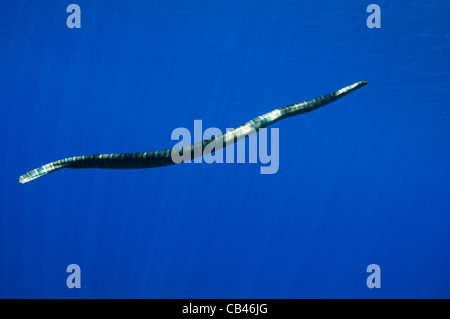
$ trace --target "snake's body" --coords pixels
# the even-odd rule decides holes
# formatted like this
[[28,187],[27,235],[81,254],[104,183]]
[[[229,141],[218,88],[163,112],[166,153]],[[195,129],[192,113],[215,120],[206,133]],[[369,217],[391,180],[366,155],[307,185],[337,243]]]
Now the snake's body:
[[150,152],[136,153],[124,153],[106,154],[86,155],[70,157],[49,163],[28,172],[19,177],[19,183],[26,183],[37,178],[62,168],[97,168],[120,169],[150,168],[170,165],[178,163],[174,158],[173,154],[183,155],[190,153],[190,159],[204,155],[206,146],[214,142],[214,148],[209,147],[208,150],[222,148],[233,143],[274,123],[285,118],[312,111],[336,100],[367,84],[367,81],[360,81],[332,93],[313,99],[279,108],[258,117],[234,129],[214,138],[201,141],[197,143],[182,147]]

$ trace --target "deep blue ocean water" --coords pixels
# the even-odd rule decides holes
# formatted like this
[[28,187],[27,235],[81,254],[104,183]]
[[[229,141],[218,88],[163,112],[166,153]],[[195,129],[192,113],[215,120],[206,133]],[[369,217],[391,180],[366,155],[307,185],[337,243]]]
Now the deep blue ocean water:
[[[0,298],[450,298],[450,37],[450,2],[446,1],[209,1],[11,1],[0,1],[0,99],[1,107],[0,278]],[[361,80],[370,81],[367,86],[319,110],[275,123],[280,135],[279,171],[272,175],[260,175],[260,164],[185,164],[146,170],[61,170],[23,185],[18,183],[18,176],[43,164],[69,156],[87,154],[152,151],[172,147],[171,132],[178,127],[193,128],[195,118],[203,120],[203,127],[232,128],[275,108],[324,95]],[[81,7],[81,29],[68,29],[66,7],[73,2]],[[366,7],[373,2],[381,7],[381,29],[368,29]],[[69,289],[66,284],[68,264],[81,266],[81,289]],[[366,267],[375,263],[381,268],[381,288],[368,289]]]

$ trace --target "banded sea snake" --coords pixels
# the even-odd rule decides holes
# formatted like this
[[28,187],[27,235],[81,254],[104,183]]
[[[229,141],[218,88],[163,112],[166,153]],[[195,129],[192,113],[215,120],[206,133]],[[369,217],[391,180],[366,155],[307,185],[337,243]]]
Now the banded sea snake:
[[280,120],[300,114],[307,113],[334,101],[366,85],[368,81],[360,81],[329,94],[313,99],[279,108],[258,117],[234,129],[216,137],[198,142],[187,146],[159,151],[138,153],[127,153],[105,154],[87,155],[70,157],[49,163],[28,172],[19,177],[19,183],[26,183],[44,175],[63,168],[97,168],[120,169],[150,168],[177,164],[172,160],[171,152],[177,152],[180,156],[190,151],[191,155],[190,159],[207,154],[203,152],[206,146],[214,141],[216,143],[215,150],[222,148],[235,142],[247,136]]

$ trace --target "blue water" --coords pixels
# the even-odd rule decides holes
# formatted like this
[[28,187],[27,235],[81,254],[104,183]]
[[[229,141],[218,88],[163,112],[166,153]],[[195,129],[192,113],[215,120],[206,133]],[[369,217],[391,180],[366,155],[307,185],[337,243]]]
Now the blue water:
[[[75,1],[81,7],[81,30],[66,27],[68,1],[11,1],[0,1],[0,99],[1,107],[0,278],[0,298],[450,298],[450,89],[449,1],[291,1]],[[152,151],[172,147],[171,132],[178,127],[193,128],[195,118],[203,120],[203,127],[232,128],[275,108],[323,95],[361,80],[370,81],[367,86],[319,110],[276,123],[280,136],[279,171],[272,175],[260,175],[260,164],[184,164],[147,170],[61,170],[23,185],[18,183],[18,176],[43,164],[69,156],[100,153]],[[381,7],[381,29],[368,29],[366,7],[373,2]],[[68,264],[81,266],[81,289],[69,289],[66,284]],[[368,289],[366,267],[375,263],[381,268],[381,288]]]

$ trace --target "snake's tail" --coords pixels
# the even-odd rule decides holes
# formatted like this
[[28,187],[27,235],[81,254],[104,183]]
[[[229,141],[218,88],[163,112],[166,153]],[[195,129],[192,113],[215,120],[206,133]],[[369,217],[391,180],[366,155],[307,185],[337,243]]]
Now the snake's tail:
[[23,184],[33,180],[47,174],[65,167],[67,167],[67,162],[59,160],[59,161],[52,162],[32,170],[24,174],[19,177],[19,182]]

